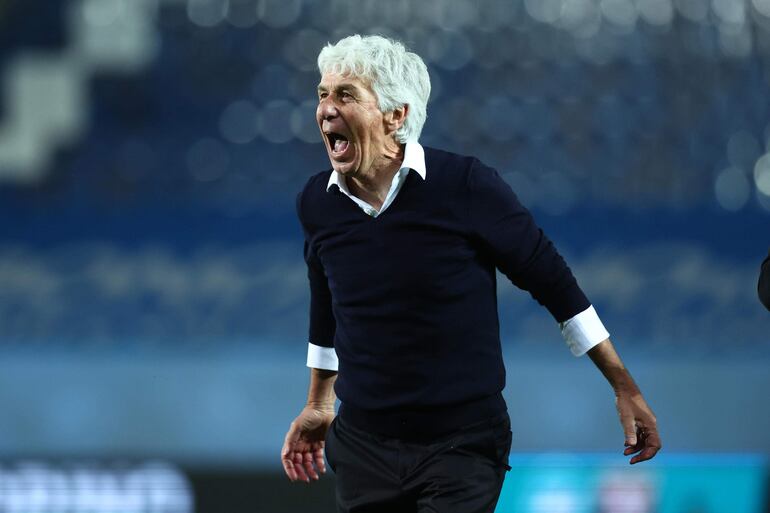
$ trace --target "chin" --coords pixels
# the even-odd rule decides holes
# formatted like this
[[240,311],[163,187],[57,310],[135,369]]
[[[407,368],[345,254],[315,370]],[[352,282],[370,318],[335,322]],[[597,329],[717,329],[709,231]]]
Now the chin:
[[344,175],[350,175],[354,174],[357,168],[354,162],[339,162],[331,159],[332,168],[338,173]]

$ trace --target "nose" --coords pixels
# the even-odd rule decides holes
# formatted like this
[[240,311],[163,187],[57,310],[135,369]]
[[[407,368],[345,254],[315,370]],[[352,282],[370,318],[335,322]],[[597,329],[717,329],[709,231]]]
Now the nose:
[[332,100],[328,97],[327,97],[319,101],[318,111],[319,115],[322,120],[330,120],[336,117],[338,113],[336,106]]

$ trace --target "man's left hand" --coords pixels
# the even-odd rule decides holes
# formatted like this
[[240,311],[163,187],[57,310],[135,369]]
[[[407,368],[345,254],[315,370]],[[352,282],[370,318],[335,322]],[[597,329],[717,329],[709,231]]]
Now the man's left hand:
[[615,393],[617,409],[625,437],[625,445],[624,456],[635,454],[629,462],[633,464],[653,458],[662,447],[655,416],[643,397],[641,392],[615,350],[610,340],[606,339],[589,350],[588,354],[594,363],[600,370],[611,385]]
[[625,445],[624,456],[635,454],[630,461],[630,465],[652,459],[662,447],[661,439],[657,430],[657,422],[655,416],[640,393],[620,393],[616,395],[616,405],[625,436]]

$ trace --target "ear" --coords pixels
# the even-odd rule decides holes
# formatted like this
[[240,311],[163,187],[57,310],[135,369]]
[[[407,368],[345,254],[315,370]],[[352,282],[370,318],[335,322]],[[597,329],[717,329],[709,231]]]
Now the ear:
[[404,105],[384,114],[384,122],[387,134],[391,134],[397,131],[404,123],[409,111],[409,105]]

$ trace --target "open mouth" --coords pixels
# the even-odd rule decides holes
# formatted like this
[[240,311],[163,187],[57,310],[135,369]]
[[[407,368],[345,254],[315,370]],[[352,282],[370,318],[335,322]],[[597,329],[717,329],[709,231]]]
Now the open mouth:
[[325,134],[328,140],[331,151],[333,157],[338,158],[343,156],[349,147],[349,143],[348,139],[344,135],[332,132],[329,132]]

